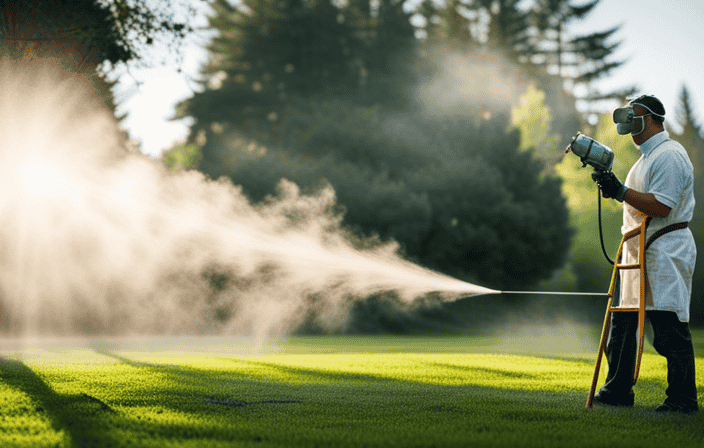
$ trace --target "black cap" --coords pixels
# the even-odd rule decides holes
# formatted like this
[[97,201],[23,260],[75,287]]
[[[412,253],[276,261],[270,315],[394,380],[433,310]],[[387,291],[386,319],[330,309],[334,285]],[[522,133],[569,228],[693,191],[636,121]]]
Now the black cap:
[[652,95],[643,95],[635,99],[630,102],[632,104],[638,104],[644,107],[654,114],[664,118],[665,113],[665,109],[663,105],[659,99]]

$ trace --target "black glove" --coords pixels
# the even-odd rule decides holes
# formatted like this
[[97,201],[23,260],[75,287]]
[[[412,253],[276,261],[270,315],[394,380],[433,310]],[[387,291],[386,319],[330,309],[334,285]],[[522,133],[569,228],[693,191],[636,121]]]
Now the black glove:
[[626,191],[629,187],[625,187],[621,181],[612,172],[594,171],[592,175],[593,180],[598,184],[602,191],[603,198],[613,198],[621,202],[623,202]]

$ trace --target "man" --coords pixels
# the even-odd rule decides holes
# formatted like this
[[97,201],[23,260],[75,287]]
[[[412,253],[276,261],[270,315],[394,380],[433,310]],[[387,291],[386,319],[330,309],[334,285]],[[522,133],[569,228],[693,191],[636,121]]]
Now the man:
[[[692,218],[695,201],[693,194],[693,166],[684,148],[678,143],[669,139],[669,133],[663,128],[665,108],[655,96],[644,95],[631,101],[629,105],[614,112],[614,121],[618,123],[618,134],[630,134],[643,155],[631,168],[624,186],[613,173],[596,173],[592,176],[601,188],[604,198],[613,198],[624,203],[622,233],[641,225],[644,219],[650,219],[645,240],[656,237],[645,253],[646,271],[646,316],[652,326],[654,349],[667,359],[668,369],[666,399],[655,411],[662,412],[698,412],[693,345],[688,325],[692,278],[696,255],[695,243],[687,224]],[[595,403],[620,406],[634,406],[633,380],[637,343],[637,313],[614,312],[612,316],[610,333],[606,349],[609,371],[604,385],[594,399]],[[620,304],[638,304],[640,275],[637,270],[620,270]],[[640,249],[637,237],[625,243],[623,263],[636,263]]]

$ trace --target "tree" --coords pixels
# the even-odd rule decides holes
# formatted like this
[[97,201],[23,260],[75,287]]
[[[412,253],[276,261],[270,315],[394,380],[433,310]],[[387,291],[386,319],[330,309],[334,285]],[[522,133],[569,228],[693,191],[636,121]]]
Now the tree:
[[504,54],[513,61],[520,62],[522,58],[531,52],[531,15],[520,7],[521,0],[502,0],[498,1],[484,0],[481,3],[486,11],[490,11],[490,18],[486,27],[486,34],[487,46]]
[[559,137],[551,131],[552,121],[550,110],[545,104],[545,93],[530,85],[526,93],[522,95],[517,106],[512,109],[512,125],[518,128],[521,133],[521,149],[533,151],[534,156],[543,161],[547,167],[551,168],[562,159],[563,155],[555,151]]
[[[163,41],[175,48],[191,29],[187,18],[192,9],[189,5],[190,0],[165,3],[137,0],[0,0],[0,57],[8,57],[28,62],[42,58],[48,63],[60,65],[69,72],[87,77],[108,108],[114,112],[115,108],[114,99],[110,90],[112,83],[106,81],[104,69],[116,64],[140,61],[147,47],[156,41]],[[178,11],[185,17],[183,21],[176,19]]]
[[571,0],[536,0],[534,4],[535,30],[532,47],[534,51],[530,58],[530,62],[543,66],[546,72],[570,81],[572,91],[581,86],[587,89],[587,94],[582,96],[581,100],[586,107],[588,113],[592,113],[590,105],[606,99],[621,99],[637,90],[633,87],[617,89],[611,92],[598,92],[591,88],[593,82],[605,76],[622,65],[624,61],[613,60],[612,55],[619,46],[621,42],[613,42],[613,36],[621,28],[618,26],[589,34],[577,35],[570,33],[569,23],[585,18],[599,2],[598,0],[575,6]]
[[423,32],[422,36],[433,44],[447,46],[452,50],[461,51],[470,51],[477,47],[475,39],[470,29],[471,25],[477,20],[476,11],[472,10],[466,2],[461,0],[452,0],[442,5],[430,0],[425,0],[420,3],[417,9],[424,19],[421,26]]
[[704,173],[702,166],[704,162],[704,138],[702,134],[702,129],[695,115],[691,96],[687,87],[683,85],[680,93],[676,119],[679,126],[683,129],[677,136],[677,140],[684,146],[688,153],[694,167],[695,176],[697,180],[701,178]]
[[[516,106],[516,100],[531,84],[546,94],[545,102],[552,116],[552,129],[560,137],[555,144],[553,157],[557,157],[574,133],[584,126],[586,117],[577,108],[578,101],[589,107],[595,101],[627,95],[635,89],[630,88],[608,93],[593,92],[590,88],[587,97],[577,98],[574,93],[580,85],[589,87],[593,81],[606,75],[622,63],[610,58],[620,43],[612,41],[618,26],[601,32],[582,35],[573,33],[575,23],[584,18],[592,11],[598,0],[576,6],[569,0],[535,0],[531,2],[508,0],[496,0],[459,1],[449,3],[425,2],[416,11],[425,18],[419,24],[428,41],[477,58],[486,68],[496,66],[500,73],[496,82],[505,81],[507,89],[514,88],[516,92],[509,107]],[[481,82],[475,89],[483,88]],[[486,93],[485,98],[493,97]]]
[[[407,109],[418,75],[417,44],[412,27],[401,3],[394,0],[380,2],[375,10],[369,2],[352,2],[345,8],[338,8],[327,0],[308,3],[297,0],[278,1],[268,0],[254,0],[236,5],[226,0],[219,0],[213,4],[214,14],[210,19],[211,25],[218,33],[209,46],[210,60],[202,69],[202,90],[178,106],[177,117],[194,117],[190,141],[201,140],[202,161],[199,169],[214,178],[229,173],[227,166],[242,146],[266,147],[268,152],[291,150],[319,117],[317,105],[336,99],[359,105],[380,104],[388,108]],[[233,141],[247,141],[244,145],[232,145]]]
[[[358,51],[349,26],[342,20],[338,20],[339,10],[328,2],[322,1],[309,4],[299,0],[253,0],[235,5],[227,0],[218,0],[213,3],[214,14],[210,19],[210,26],[218,33],[208,46],[210,60],[201,70],[203,77],[201,83],[203,90],[178,106],[177,116],[193,116],[197,121],[192,130],[193,137],[201,131],[207,134],[207,141],[218,141],[218,133],[212,129],[220,125],[265,144],[282,143],[276,140],[276,126],[283,117],[285,106],[297,103],[295,98],[347,95],[357,89],[358,75],[353,58]],[[209,158],[207,146],[204,152],[205,159]]]
[[422,2],[417,11],[425,18],[422,27],[430,40],[460,51],[471,52],[483,47],[501,53],[517,63],[522,64],[528,76],[551,74],[563,79],[570,79],[575,85],[586,84],[605,75],[622,64],[622,61],[613,61],[609,59],[620,43],[610,41],[619,27],[613,27],[604,31],[583,35],[572,35],[570,27],[572,23],[585,18],[600,1],[596,0],[586,4],[574,6],[571,0],[534,0],[529,8],[525,8],[525,1],[513,0],[480,0],[472,2],[457,0],[445,3]]
[[201,157],[202,157],[200,149],[197,144],[181,142],[174,145],[170,148],[162,152],[161,159],[164,165],[171,170],[176,171],[197,169],[200,163]]
[[[704,161],[704,134],[695,114],[691,96],[687,87],[683,85],[680,94],[678,107],[676,111],[676,122],[682,129],[679,134],[673,135],[674,139],[682,144],[687,151],[694,168],[694,190],[696,205],[691,225],[691,230],[695,239],[695,243],[699,249],[696,262],[697,269],[701,270],[704,265],[704,239],[704,228],[700,223],[704,222],[704,179],[704,171],[701,165]],[[694,275],[692,289],[691,314],[692,321],[700,323],[704,321],[704,307],[702,299],[704,295],[704,281],[702,275]]]
[[553,72],[562,77],[573,79],[575,83],[587,83],[606,74],[623,63],[620,61],[609,61],[608,59],[619,45],[619,42],[609,43],[610,39],[620,27],[613,27],[607,30],[584,35],[570,36],[568,26],[571,22],[585,18],[600,1],[596,0],[578,6],[572,5],[572,0],[536,0],[533,7],[533,13],[537,32],[534,38],[533,48],[535,52],[531,55],[532,62],[544,66],[548,72]]
[[422,64],[419,64],[419,47],[414,28],[410,21],[410,14],[405,12],[403,8],[404,2],[397,0],[381,0],[375,13],[368,17],[361,23],[367,23],[364,54],[360,55],[359,59],[364,71],[364,85],[362,101],[366,104],[380,103],[388,107],[403,109],[409,106],[414,88],[422,77]]
[[534,159],[530,152],[520,152],[520,132],[516,129],[508,130],[508,117],[499,115],[474,127],[456,117],[443,126],[445,146],[439,153],[443,162],[428,169],[419,186],[427,193],[433,206],[433,216],[431,227],[422,240],[420,249],[421,259],[428,265],[457,276],[464,270],[471,273],[470,277],[496,288],[525,287],[550,276],[553,271],[564,264],[572,236],[565,200],[560,191],[561,180],[553,176],[541,176],[544,166],[542,162]]
[[23,59],[51,58],[52,63],[57,63],[73,73],[87,74],[99,95],[103,98],[107,106],[114,110],[114,103],[109,84],[96,72],[97,66],[104,60],[118,60],[126,58],[125,49],[115,41],[115,21],[109,10],[92,0],[43,2],[38,0],[0,1],[0,55],[18,60]]
[[224,152],[219,166],[221,175],[228,175],[255,202],[271,194],[274,186],[282,177],[294,182],[305,191],[329,182],[335,190],[338,202],[345,211],[343,224],[361,236],[376,235],[379,240],[395,239],[404,255],[418,263],[460,278],[504,288],[528,285],[545,278],[564,263],[571,237],[564,197],[560,194],[560,181],[554,177],[541,175],[544,166],[528,152],[520,152],[519,130],[508,131],[508,118],[498,115],[478,123],[464,115],[433,119],[410,112],[403,113],[388,111],[381,107],[355,106],[339,100],[317,104],[308,129],[292,148],[266,148],[241,141],[241,147]]
[[[151,45],[155,40],[164,39],[183,38],[191,29],[187,17],[194,11],[188,0],[181,0],[167,5],[141,0],[2,0],[0,4],[0,31],[6,52],[18,57],[30,50],[41,49],[43,53],[50,51],[56,54],[72,53],[80,57],[73,61],[77,68],[85,65],[94,67],[104,61],[115,63],[139,59],[146,45]],[[183,21],[176,19],[177,11],[184,17]]]

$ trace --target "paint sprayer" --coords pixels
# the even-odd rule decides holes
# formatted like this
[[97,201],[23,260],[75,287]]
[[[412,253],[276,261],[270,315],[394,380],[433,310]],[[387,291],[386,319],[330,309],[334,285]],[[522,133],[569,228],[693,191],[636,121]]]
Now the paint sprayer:
[[607,146],[597,141],[578,132],[567,147],[566,152],[572,151],[575,155],[579,156],[584,168],[588,165],[592,166],[595,171],[610,172],[612,168],[614,157],[614,152]]

